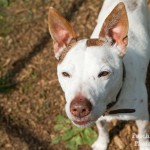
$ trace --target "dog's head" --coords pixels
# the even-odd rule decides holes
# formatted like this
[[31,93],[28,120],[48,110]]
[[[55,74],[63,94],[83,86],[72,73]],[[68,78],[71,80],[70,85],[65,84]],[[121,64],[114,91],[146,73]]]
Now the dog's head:
[[50,8],[49,13],[49,30],[53,40],[54,44],[54,50],[56,58],[59,60],[57,69],[58,77],[60,83],[63,90],[65,94],[66,100],[66,111],[68,116],[72,121],[75,125],[83,127],[87,126],[98,119],[106,110],[108,104],[116,100],[116,96],[122,84],[122,76],[123,72],[122,59],[126,52],[127,41],[128,25],[128,20],[126,11],[125,7],[123,3],[119,3],[108,16],[105,20],[101,29],[99,32],[99,37],[96,39],[89,39],[77,40],[76,34],[71,26],[54,8]]

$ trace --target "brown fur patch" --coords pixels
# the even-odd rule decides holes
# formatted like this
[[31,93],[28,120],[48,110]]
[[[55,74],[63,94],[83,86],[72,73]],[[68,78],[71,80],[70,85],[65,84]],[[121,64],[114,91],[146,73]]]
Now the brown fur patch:
[[[59,63],[61,63],[64,59],[66,55],[73,46],[77,43],[77,38],[76,40],[75,38],[70,41],[70,42],[62,52],[59,58]],[[87,43],[87,47],[94,46],[100,46],[104,44],[106,42],[104,40],[98,39],[88,39],[86,45]]]
[[104,44],[104,41],[99,39],[88,39],[87,42],[87,47],[94,46],[100,46]]
[[76,44],[77,40],[78,39],[72,39],[68,45],[66,47],[61,54],[59,58],[59,63],[61,63],[62,62],[66,55],[72,47]]

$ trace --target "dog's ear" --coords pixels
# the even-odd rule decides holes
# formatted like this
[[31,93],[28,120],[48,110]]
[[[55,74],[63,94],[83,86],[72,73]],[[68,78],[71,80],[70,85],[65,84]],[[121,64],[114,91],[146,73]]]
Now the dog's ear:
[[49,8],[48,21],[49,31],[53,40],[54,46],[54,50],[56,58],[59,59],[59,57],[61,54],[61,53],[66,46],[72,39],[76,38],[76,35],[72,27],[68,21],[62,16],[59,14],[57,10],[51,7]]
[[110,38],[112,43],[112,44],[116,44],[121,48],[121,52],[120,56],[121,54],[123,57],[126,52],[126,47],[128,43],[128,36],[127,38],[128,30],[128,19],[126,9],[124,3],[120,2],[112,11],[109,15],[105,20],[100,33],[99,36],[101,38]]

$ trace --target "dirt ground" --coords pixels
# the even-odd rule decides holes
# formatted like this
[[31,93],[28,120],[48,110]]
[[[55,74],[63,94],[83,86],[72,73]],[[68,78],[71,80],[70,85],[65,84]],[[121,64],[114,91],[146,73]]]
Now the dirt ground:
[[[21,0],[19,1],[15,0],[9,3],[11,4],[0,5],[0,150],[66,150],[65,145],[61,143],[54,145],[51,144],[52,139],[55,135],[53,128],[55,124],[55,117],[59,114],[65,115],[64,107],[65,103],[64,95],[59,85],[56,74],[56,68],[57,62],[54,57],[51,38],[48,33],[47,22],[47,15],[49,6],[53,6],[61,12],[70,21],[80,38],[89,37],[96,23],[96,19],[103,2],[102,0],[45,0]],[[114,121],[109,124],[111,141],[108,150],[138,150],[138,147],[134,146],[135,141],[132,137],[132,133],[137,133],[137,127],[133,121],[127,122]],[[150,93],[150,68],[147,77],[147,81],[148,93]],[[91,150],[90,146],[81,146],[79,150]]]

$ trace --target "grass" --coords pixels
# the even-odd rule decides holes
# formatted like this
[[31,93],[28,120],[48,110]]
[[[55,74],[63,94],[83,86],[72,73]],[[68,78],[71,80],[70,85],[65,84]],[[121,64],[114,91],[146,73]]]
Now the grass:
[[15,84],[10,81],[11,80],[6,77],[6,76],[2,76],[0,79],[0,93],[7,93],[11,91],[11,90],[15,88],[16,84]]
[[32,71],[25,82],[22,87],[23,91],[23,93],[26,93],[27,95],[27,93],[32,91],[34,88],[34,83],[38,77],[39,76],[38,72],[34,71]]
[[10,4],[10,1],[8,0],[0,0],[0,36],[5,36],[9,34],[11,30],[10,29],[8,26],[7,21],[6,17],[7,19],[7,8]]

